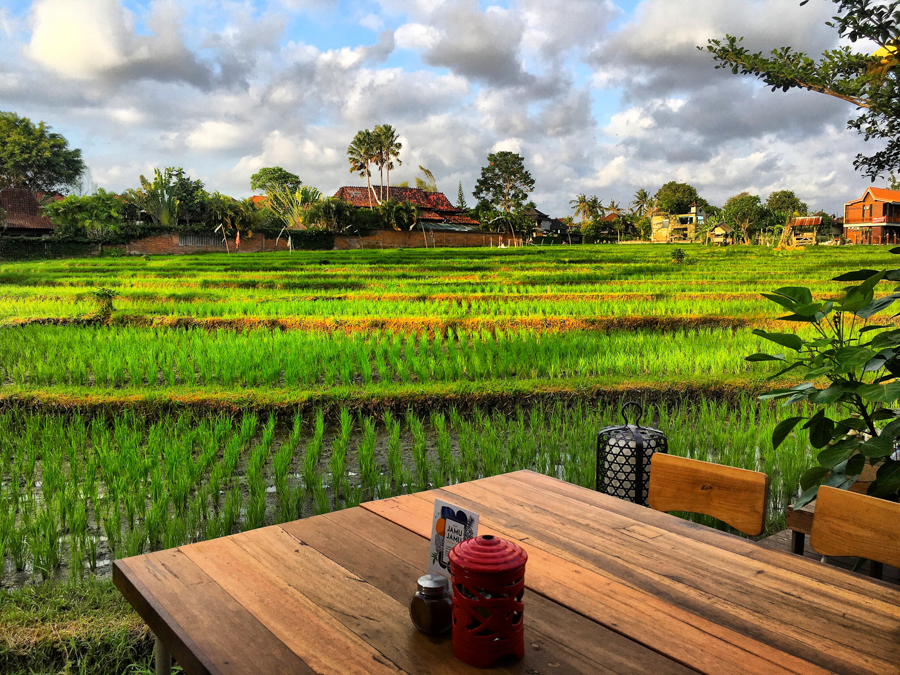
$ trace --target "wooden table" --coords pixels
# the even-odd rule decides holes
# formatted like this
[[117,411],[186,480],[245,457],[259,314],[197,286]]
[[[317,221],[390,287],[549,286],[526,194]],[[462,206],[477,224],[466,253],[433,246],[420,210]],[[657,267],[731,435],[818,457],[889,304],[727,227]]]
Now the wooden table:
[[530,554],[526,570],[526,657],[496,670],[519,673],[728,674],[900,674],[900,591],[894,587],[787,553],[765,549],[751,542],[525,470],[428,492],[367,503],[361,507],[114,562],[114,582],[158,637],[163,658],[170,651],[187,673],[479,673],[453,659],[450,638],[429,639],[412,628],[406,609],[417,577],[425,570],[434,498],[439,498],[480,513],[480,534],[494,534],[519,542]]

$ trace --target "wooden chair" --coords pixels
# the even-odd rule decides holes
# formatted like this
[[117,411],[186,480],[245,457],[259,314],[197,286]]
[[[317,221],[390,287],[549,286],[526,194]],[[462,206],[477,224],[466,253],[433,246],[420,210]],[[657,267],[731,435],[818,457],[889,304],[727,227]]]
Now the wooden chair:
[[663,511],[678,511],[703,514],[716,518],[750,536],[759,535],[764,531],[768,493],[768,476],[763,473],[660,453],[655,453],[651,459],[651,470],[649,486],[649,507]]
[[872,562],[870,576],[881,579],[883,563],[900,568],[900,530],[897,525],[900,520],[900,504],[854,492],[823,486],[818,491],[810,538],[810,544],[813,549],[824,556],[848,556],[864,558]]

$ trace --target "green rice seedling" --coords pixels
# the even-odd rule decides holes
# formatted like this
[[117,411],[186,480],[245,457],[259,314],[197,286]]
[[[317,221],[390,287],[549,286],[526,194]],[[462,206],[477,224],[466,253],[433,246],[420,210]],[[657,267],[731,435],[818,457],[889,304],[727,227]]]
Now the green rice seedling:
[[35,572],[39,572],[43,580],[47,581],[52,577],[53,573],[61,564],[61,545],[57,522],[57,516],[52,505],[48,504],[45,509],[40,510],[31,526],[29,536],[29,542],[33,560],[33,565]]
[[445,415],[441,413],[431,413],[431,423],[436,435],[436,446],[438,457],[438,466],[432,477],[434,487],[439,488],[456,482],[456,468],[452,453],[452,440],[448,429]]
[[315,488],[313,494],[313,505],[315,514],[318,515],[331,512],[332,508],[327,493],[320,482]]
[[315,489],[316,485],[320,485],[320,477],[318,473],[318,466],[324,447],[324,413],[321,409],[317,411],[314,423],[313,434],[308,440],[305,449],[303,468],[303,479],[308,493],[313,494]]
[[163,544],[163,548],[174,548],[183,545],[189,541],[186,525],[184,517],[177,515],[172,515],[166,522],[166,527]]
[[26,535],[28,528],[24,523],[18,527],[12,526],[7,536],[7,546],[8,552],[13,561],[14,567],[17,572],[23,571],[26,567],[27,562],[29,558],[29,549]]
[[376,489],[379,477],[375,462],[376,432],[374,418],[360,415],[360,425],[362,429],[362,438],[357,453],[357,457],[361,482],[362,491],[366,499],[372,499],[376,497]]
[[388,434],[387,453],[388,469],[393,487],[392,488],[392,494],[398,495],[403,493],[403,468],[400,447],[400,422],[395,420],[388,410],[384,415],[385,426]]
[[412,489],[417,492],[426,490],[429,486],[430,468],[430,463],[427,454],[427,449],[426,440],[423,423],[419,418],[409,412],[407,415],[407,424],[412,437],[412,445],[411,450],[415,468],[413,475],[414,479]]
[[247,509],[243,524],[242,531],[246,531],[258,528],[265,525],[266,504],[266,485],[258,470],[247,474],[248,500]]
[[139,555],[145,551],[147,539],[147,533],[144,525],[134,527],[130,528],[125,538],[125,550],[128,557]]

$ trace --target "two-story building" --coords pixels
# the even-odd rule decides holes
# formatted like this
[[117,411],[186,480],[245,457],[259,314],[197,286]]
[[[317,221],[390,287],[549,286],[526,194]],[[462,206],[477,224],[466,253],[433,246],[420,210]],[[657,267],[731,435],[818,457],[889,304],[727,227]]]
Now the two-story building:
[[844,210],[844,237],[852,243],[861,244],[895,244],[900,242],[900,191],[883,188],[869,187],[859,199],[846,203]]

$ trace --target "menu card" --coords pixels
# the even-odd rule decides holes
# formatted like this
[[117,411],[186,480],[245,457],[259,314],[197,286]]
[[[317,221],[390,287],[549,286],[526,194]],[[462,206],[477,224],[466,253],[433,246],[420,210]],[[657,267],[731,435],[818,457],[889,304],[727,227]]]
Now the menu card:
[[428,572],[430,574],[438,574],[450,579],[449,558],[449,552],[457,543],[477,536],[479,515],[474,512],[461,508],[440,500],[435,500]]

